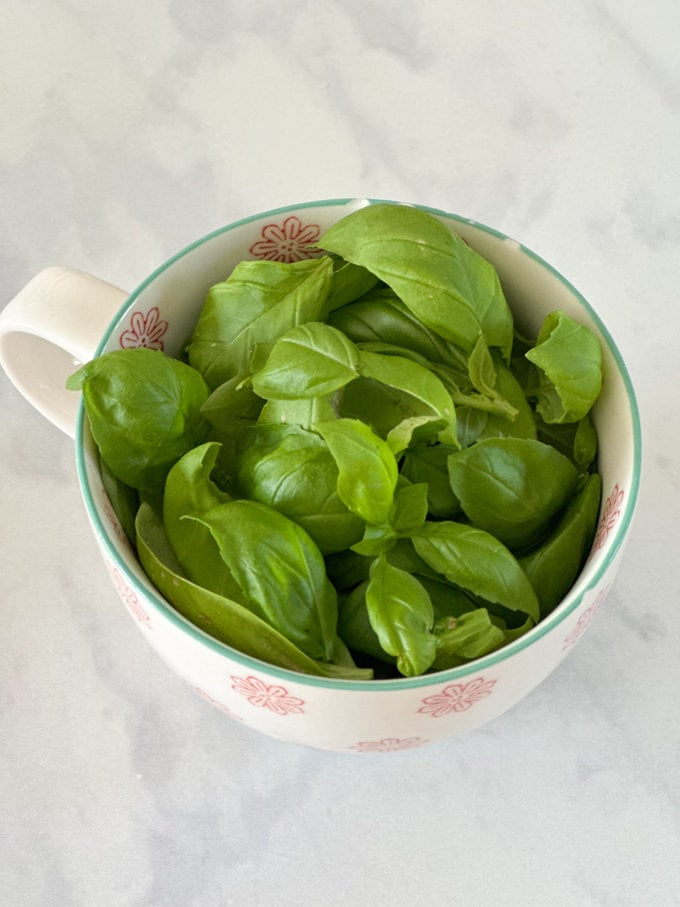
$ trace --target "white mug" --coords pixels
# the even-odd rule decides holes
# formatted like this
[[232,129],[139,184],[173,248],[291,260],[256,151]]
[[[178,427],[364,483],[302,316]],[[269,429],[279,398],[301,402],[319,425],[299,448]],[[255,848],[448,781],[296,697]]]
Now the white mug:
[[595,332],[603,349],[604,389],[592,413],[600,441],[598,466],[603,482],[603,500],[594,544],[579,578],[559,606],[532,630],[504,648],[461,667],[413,678],[355,681],[308,676],[266,664],[212,638],[183,618],[150,583],[121,527],[104,490],[92,441],[78,395],[65,389],[65,380],[80,364],[107,350],[144,345],[176,356],[190,334],[210,285],[224,279],[239,261],[253,257],[286,260],[309,256],[312,245],[327,228],[368,200],[315,201],[263,213],[229,225],[196,241],[159,267],[131,295],[92,276],[64,268],[50,268],[34,278],[0,314],[0,362],[14,384],[35,408],[75,440],[77,468],[85,507],[103,557],[121,599],[150,645],[197,693],[227,715],[273,737],[314,747],[348,753],[385,752],[418,746],[482,726],[511,708],[558,666],[582,636],[611,587],[620,562],[637,499],[641,467],[641,440],[638,410],[630,379],[618,350],[599,317],[572,285],[535,254],[497,231],[462,217],[428,208],[496,267],[517,322],[526,334],[536,334],[547,312],[560,308]]

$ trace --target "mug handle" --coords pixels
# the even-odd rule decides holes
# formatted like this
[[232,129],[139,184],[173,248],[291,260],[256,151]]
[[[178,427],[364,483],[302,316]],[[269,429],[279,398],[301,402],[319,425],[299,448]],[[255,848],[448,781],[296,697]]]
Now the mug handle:
[[34,277],[0,313],[0,363],[14,385],[40,413],[69,436],[75,438],[80,394],[65,389],[66,380],[79,366],[93,358],[102,336],[128,295],[125,291],[83,272],[63,267],[50,267]]

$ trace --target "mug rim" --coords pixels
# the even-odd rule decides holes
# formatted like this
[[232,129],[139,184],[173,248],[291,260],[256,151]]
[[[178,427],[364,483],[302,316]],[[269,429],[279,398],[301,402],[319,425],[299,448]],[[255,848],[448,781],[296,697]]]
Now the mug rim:
[[198,642],[250,669],[263,671],[272,676],[315,688],[373,692],[414,689],[453,682],[496,666],[537,643],[558,626],[580,606],[586,593],[597,587],[616,559],[628,535],[639,495],[642,466],[642,435],[639,409],[631,378],[620,351],[601,318],[584,296],[554,267],[531,249],[500,231],[476,220],[430,206],[375,198],[332,198],[293,204],[260,212],[229,223],[202,236],[181,249],[156,268],[130,293],[105,330],[94,354],[95,358],[102,354],[120,320],[146,288],[175,263],[212,239],[266,217],[282,215],[311,208],[382,204],[406,204],[447,220],[471,226],[495,238],[513,243],[524,254],[557,279],[584,309],[596,326],[613,357],[624,385],[632,425],[630,479],[626,501],[618,524],[607,539],[607,547],[603,557],[587,581],[583,579],[584,567],[560,605],[525,634],[497,650],[463,665],[419,676],[368,680],[350,680],[307,674],[272,664],[244,653],[200,629],[173,607],[151,583],[143,584],[126,563],[111,532],[102,519],[94,498],[87,470],[85,452],[86,415],[82,398],[79,405],[75,439],[77,473],[87,513],[100,542],[132,588],[175,626]]

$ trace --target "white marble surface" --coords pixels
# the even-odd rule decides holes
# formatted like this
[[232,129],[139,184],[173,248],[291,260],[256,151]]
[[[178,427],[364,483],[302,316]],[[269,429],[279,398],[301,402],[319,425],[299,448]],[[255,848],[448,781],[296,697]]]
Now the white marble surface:
[[153,655],[116,597],[90,535],[75,476],[72,442],[36,414],[0,374],[2,518],[0,522],[0,903],[8,905],[195,907],[218,905],[680,905],[680,626],[678,621],[680,254],[680,8],[675,0],[574,0],[570,3],[437,0],[400,4],[379,0],[292,2],[5,0],[0,11],[0,306],[47,264],[73,265],[131,290],[152,268],[194,238],[246,214],[311,198],[364,195],[426,203],[474,217],[520,239],[559,268],[597,307],[627,360],[639,397],[644,426],[645,472],[637,518],[614,590],[574,654],[533,695],[486,729],[443,745],[385,756],[336,756],[272,741],[233,723],[196,696]]

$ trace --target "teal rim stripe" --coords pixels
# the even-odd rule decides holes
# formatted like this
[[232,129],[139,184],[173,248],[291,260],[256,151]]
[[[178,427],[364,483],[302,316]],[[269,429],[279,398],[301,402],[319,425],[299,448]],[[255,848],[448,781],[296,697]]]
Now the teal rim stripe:
[[[107,553],[136,592],[145,598],[175,626],[215,652],[227,656],[249,670],[263,671],[272,676],[303,685],[328,689],[378,692],[399,689],[414,689],[451,682],[486,671],[532,645],[562,623],[580,605],[585,593],[596,586],[616,558],[630,527],[639,494],[642,452],[640,415],[632,382],[619,350],[600,317],[575,287],[554,268],[533,251],[518,243],[520,249],[555,277],[584,307],[605,339],[623,379],[630,408],[633,433],[633,463],[623,511],[605,556],[586,586],[581,590],[579,579],[568,595],[574,599],[567,607],[551,614],[525,635],[497,651],[466,665],[419,677],[364,681],[341,680],[303,674],[269,664],[247,655],[213,638],[188,621],[157,593],[144,586],[122,560],[111,536],[109,526],[105,526],[95,505],[85,462],[85,414],[82,400],[79,409],[76,436],[76,465],[87,513]],[[109,325],[94,355],[100,355],[121,318],[146,287],[173,264],[198,247],[220,235],[263,218],[311,208],[344,206],[352,203],[379,204],[404,204],[387,200],[346,198],[323,200],[291,205],[249,216],[211,232],[181,250],[156,269],[132,292]],[[478,229],[500,239],[511,239],[506,234],[473,220],[435,208],[422,205],[412,205],[434,215]]]

